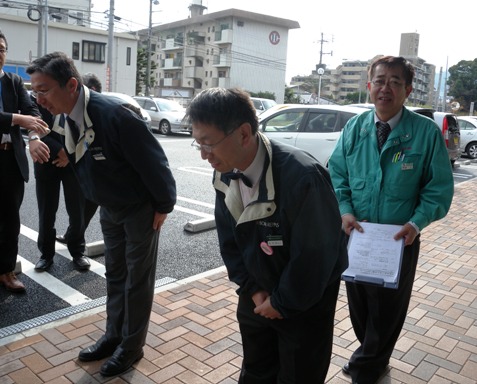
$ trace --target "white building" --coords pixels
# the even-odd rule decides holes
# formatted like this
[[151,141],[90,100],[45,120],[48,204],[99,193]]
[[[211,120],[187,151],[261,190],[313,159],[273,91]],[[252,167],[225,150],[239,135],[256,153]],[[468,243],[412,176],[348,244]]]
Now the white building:
[[[190,5],[191,17],[187,19],[165,24],[152,28],[152,60],[159,64],[154,77],[156,86],[153,90],[154,96],[182,98],[189,100],[202,90],[213,87],[239,87],[250,92],[270,92],[275,94],[277,103],[283,103],[286,80],[286,62],[289,29],[299,28],[299,22],[235,9],[230,9],[203,15],[204,6],[197,0]],[[140,34],[143,45],[147,46],[148,30],[142,30]]]
[[[103,83],[103,89],[134,95],[136,82],[137,52],[137,39],[135,35],[115,33],[113,39],[113,53],[111,79],[111,85],[107,81],[108,77],[107,58],[107,46],[109,39],[108,33],[109,32],[66,23],[50,22],[47,29],[47,52],[61,51],[73,58],[78,71],[82,74],[89,72],[95,73]],[[15,16],[0,12],[0,28],[8,40],[8,53],[4,70],[21,75],[28,86],[29,77],[24,71],[31,61],[37,57],[37,51],[40,25],[23,16]]]

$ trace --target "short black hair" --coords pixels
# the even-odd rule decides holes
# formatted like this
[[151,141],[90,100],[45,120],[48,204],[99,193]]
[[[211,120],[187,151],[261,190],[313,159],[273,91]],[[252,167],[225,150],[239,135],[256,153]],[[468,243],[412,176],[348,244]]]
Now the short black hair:
[[78,81],[78,89],[83,85],[82,78],[74,64],[73,60],[64,53],[62,52],[53,52],[36,59],[26,69],[27,74],[31,75],[35,73],[41,73],[49,76],[59,83],[60,87],[65,87],[68,81],[73,77]]
[[411,85],[415,74],[415,71],[412,63],[407,60],[403,57],[388,56],[384,56],[376,59],[371,65],[369,71],[369,80],[372,81],[377,66],[382,65],[388,67],[397,68],[401,68],[403,72],[406,86]]
[[102,84],[96,74],[90,72],[83,75],[83,84],[87,87],[100,93],[102,92]]
[[223,88],[211,88],[202,91],[194,98],[188,107],[186,113],[187,120],[192,123],[197,122],[211,125],[227,134],[231,132],[245,122],[251,125],[253,135],[258,131],[258,121],[255,109],[248,93],[238,88],[233,88],[229,89]]
[[5,35],[1,30],[0,33],[0,39],[3,39],[5,42],[6,49],[8,50],[8,43]]

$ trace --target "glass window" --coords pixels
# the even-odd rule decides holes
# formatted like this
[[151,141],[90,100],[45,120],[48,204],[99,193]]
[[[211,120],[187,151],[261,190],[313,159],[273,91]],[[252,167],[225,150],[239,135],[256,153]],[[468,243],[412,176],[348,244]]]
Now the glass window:
[[102,43],[84,40],[82,43],[83,45],[83,50],[82,61],[88,62],[105,63],[105,49],[106,43]]
[[265,132],[295,132],[299,131],[300,126],[305,113],[306,112],[297,111],[295,112],[286,112],[276,115],[268,120],[262,123],[262,130]]
[[75,60],[79,60],[80,56],[80,52],[79,43],[77,42],[73,42],[72,45],[72,59]]
[[131,65],[131,47],[127,47],[126,54],[126,65],[129,66]]
[[326,113],[318,112],[310,112],[308,122],[305,127],[305,132],[334,132],[337,121],[337,112]]

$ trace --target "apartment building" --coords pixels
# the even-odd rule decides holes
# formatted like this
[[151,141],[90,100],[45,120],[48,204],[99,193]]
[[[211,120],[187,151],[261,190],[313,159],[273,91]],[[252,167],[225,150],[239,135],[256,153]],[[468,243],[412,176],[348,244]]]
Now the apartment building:
[[[282,103],[284,99],[288,34],[289,29],[299,28],[299,22],[236,9],[232,9],[206,14],[202,14],[205,8],[200,0],[194,0],[190,6],[191,18],[166,24],[151,28],[151,48],[152,60],[159,65],[152,77],[156,85],[151,91],[154,96],[181,99],[184,105],[203,89],[214,87],[239,87],[250,92],[271,92],[275,94],[277,102]],[[143,46],[147,47],[149,29],[138,32]]]

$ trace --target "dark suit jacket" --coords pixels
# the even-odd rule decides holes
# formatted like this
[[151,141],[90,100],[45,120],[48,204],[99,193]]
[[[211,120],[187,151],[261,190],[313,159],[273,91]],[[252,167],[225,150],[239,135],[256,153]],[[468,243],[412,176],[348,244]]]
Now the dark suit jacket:
[[[53,130],[55,116],[52,116],[50,112],[38,105],[37,106],[43,119],[48,125],[51,130],[49,134],[44,136],[41,140],[47,145],[50,151],[50,157],[48,161],[44,163],[34,162],[34,168],[35,178],[48,179],[57,179],[63,172],[65,168],[59,168],[52,163],[57,157],[60,150],[64,148],[64,143],[63,136],[59,133]],[[64,128],[64,124],[62,124],[60,119],[60,126]],[[71,168],[71,164],[68,164],[67,168]],[[31,101],[36,104],[35,100]]]
[[23,179],[27,182],[29,177],[29,170],[28,161],[25,150],[26,146],[21,133],[20,126],[16,125],[12,127],[12,113],[19,113],[27,115],[41,116],[36,106],[31,102],[30,98],[21,78],[15,74],[5,72],[3,77],[0,79],[1,83],[3,106],[3,112],[0,112],[0,133],[9,133],[11,137],[14,153]]
[[[87,115],[92,124],[90,128],[94,133],[94,140],[88,148],[83,157],[77,162],[74,153],[70,155],[70,161],[73,165],[83,190],[85,197],[101,206],[112,207],[123,207],[150,201],[156,212],[167,213],[172,212],[176,199],[176,185],[166,156],[163,149],[147,127],[146,122],[119,99],[91,91],[89,100],[87,104]],[[70,134],[66,129],[65,139],[67,142]]]

